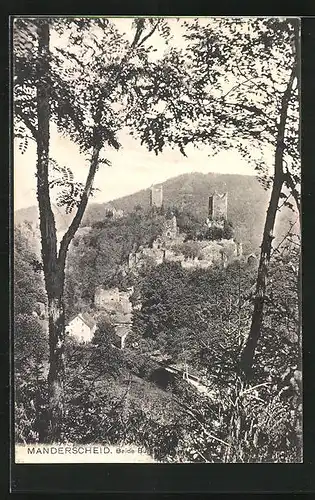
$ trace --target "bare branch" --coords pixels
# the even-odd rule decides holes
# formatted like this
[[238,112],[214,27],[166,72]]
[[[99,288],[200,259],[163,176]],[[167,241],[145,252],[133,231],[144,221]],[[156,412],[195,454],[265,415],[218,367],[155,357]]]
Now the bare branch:
[[131,46],[132,49],[136,47],[138,43],[142,33],[144,29],[145,20],[144,18],[140,18],[135,20],[136,28],[136,32],[132,43]]
[[59,265],[63,266],[65,262],[67,252],[70,244],[82,220],[88,201],[92,188],[95,175],[98,166],[99,154],[102,146],[99,142],[93,149],[92,157],[89,171],[83,193],[75,215],[68,229],[64,235],[61,241],[60,246],[58,257],[58,261]]
[[292,195],[292,193],[289,193],[287,197],[286,195],[286,197],[282,204],[278,206],[278,209],[277,209],[280,213],[281,208],[285,205]]
[[260,109],[255,106],[251,105],[247,105],[239,103],[234,103],[226,102],[224,103],[228,106],[233,106],[237,108],[237,107],[245,110],[255,115],[259,115],[264,116],[270,123],[271,121],[274,126],[274,120],[266,113]]
[[[255,78],[259,78],[256,76],[253,77],[248,79],[247,81],[252,81],[254,86],[261,90],[265,93],[273,98],[274,98],[274,95],[270,94],[272,93],[267,92],[266,88],[264,88],[264,86],[254,81]],[[239,71],[240,75],[246,78],[246,77],[242,71],[240,69],[238,63],[237,66],[237,70]],[[273,80],[270,73],[270,78],[271,78],[273,85],[275,93],[276,91],[276,90],[274,86]],[[244,81],[243,83],[245,83]]]
[[292,230],[292,229],[296,223],[298,219],[298,218],[292,223],[291,221],[290,226],[290,227],[286,234],[277,246],[277,247],[274,248],[271,254],[271,257],[275,252],[279,251],[278,250],[286,239],[288,238]]
[[228,95],[241,86],[245,84],[249,81],[251,81],[256,77],[250,77],[252,78],[248,78],[242,82],[239,83],[232,87],[226,94],[222,96],[224,98],[228,96],[226,95]]
[[159,18],[156,23],[150,32],[145,36],[143,38],[138,44],[138,46],[143,45],[146,40],[151,37],[156,30],[158,26],[159,25],[161,20]]

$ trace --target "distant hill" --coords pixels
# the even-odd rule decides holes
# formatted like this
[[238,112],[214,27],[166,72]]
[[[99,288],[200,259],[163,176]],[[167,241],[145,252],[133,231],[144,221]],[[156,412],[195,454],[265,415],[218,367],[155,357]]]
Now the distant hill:
[[[214,190],[221,192],[228,192],[228,218],[234,225],[236,237],[243,241],[244,252],[257,252],[260,246],[268,202],[269,194],[261,186],[256,177],[243,175],[210,173],[206,174],[198,173],[190,173],[169,179],[163,183],[163,198],[165,207],[176,206],[181,209],[185,208],[194,213],[200,218],[205,219],[208,212],[208,198]],[[106,208],[110,206],[130,212],[136,205],[140,205],[144,208],[149,206],[150,190],[146,189],[104,204],[90,204],[86,212],[83,223],[89,226],[95,222],[103,219]],[[280,237],[287,229],[289,219],[293,217],[292,212],[286,210],[279,214],[276,234]]]
[[[30,207],[19,209],[14,212],[14,224],[20,224],[24,222],[28,222],[34,225],[39,224],[39,214],[37,206],[30,206]],[[73,213],[71,214],[66,214],[65,210],[61,207],[57,207],[53,206],[55,217],[57,229],[58,231],[62,231],[67,228],[73,217]]]
[[[236,235],[243,243],[245,253],[258,251],[260,246],[269,195],[261,186],[255,176],[248,176],[232,174],[200,173],[190,173],[166,180],[163,184],[163,198],[165,207],[176,206],[180,209],[184,208],[194,213],[200,218],[205,219],[208,211],[208,197],[215,189],[219,192],[228,192],[228,218],[234,225]],[[132,211],[136,205],[140,205],[144,208],[149,207],[149,188],[104,204],[89,204],[81,226],[90,226],[96,222],[104,219],[106,209],[113,206],[117,209],[121,209],[127,213]],[[16,211],[15,216],[15,222],[26,220],[35,223],[38,219],[38,214],[36,206]],[[294,218],[294,214],[287,209],[279,215],[276,234],[280,237],[287,230],[288,220]],[[56,221],[59,232],[64,230],[72,220],[73,214],[68,215],[60,208],[56,214]]]

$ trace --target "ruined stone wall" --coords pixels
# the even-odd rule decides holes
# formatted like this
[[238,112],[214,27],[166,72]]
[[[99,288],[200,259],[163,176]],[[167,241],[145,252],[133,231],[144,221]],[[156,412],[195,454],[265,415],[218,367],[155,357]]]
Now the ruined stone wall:
[[105,289],[98,287],[95,292],[95,297],[94,301],[95,305],[98,309],[102,309],[111,312],[115,312],[130,313],[132,307],[130,301],[130,297],[133,290],[131,289],[125,292],[121,291],[117,288]]
[[178,236],[179,232],[177,225],[177,220],[175,215],[171,219],[167,219],[165,222],[164,229],[162,236],[163,240],[170,240],[175,238]]
[[120,209],[116,209],[116,208],[112,206],[108,206],[106,209],[105,214],[107,217],[111,217],[114,220],[124,217],[124,211]]
[[[152,248],[147,247],[141,248],[136,254],[130,254],[128,263],[129,269],[135,269],[140,268],[146,263],[146,259],[150,259],[153,265],[159,265],[165,261],[172,262],[180,262],[183,268],[207,268],[215,264],[221,264],[225,266],[233,260],[242,256],[242,244],[234,241],[235,240],[199,241],[193,243],[199,248],[199,252],[195,253],[196,258],[186,256],[180,253],[179,246],[185,243],[185,234],[179,232],[176,216],[173,217],[165,221],[164,229],[161,235],[152,243]],[[214,193],[209,200],[209,217],[211,214],[212,220],[208,219],[210,223],[215,223],[222,224],[222,228],[227,215],[227,193],[222,194]],[[151,188],[151,191],[157,188]]]
[[95,292],[95,306],[99,308],[102,308],[107,305],[112,304],[119,302],[119,292],[118,288],[107,289],[103,289],[100,287],[98,287]]
[[145,262],[146,257],[150,258],[155,265],[159,265],[163,262],[180,262],[183,268],[202,268],[206,269],[215,264],[221,264],[225,266],[234,260],[240,257],[239,252],[239,244],[232,240],[210,241],[193,242],[199,247],[200,253],[199,251],[200,256],[195,258],[188,258],[172,249],[172,247],[166,248],[144,248],[133,257],[133,268],[140,268]]
[[200,249],[201,256],[204,260],[208,260],[215,263],[223,260],[222,254],[226,256],[228,263],[238,257],[238,244],[233,240],[223,240],[217,241],[205,241],[201,242]]
[[137,255],[140,260],[144,257],[147,257],[154,260],[156,263],[156,265],[160,264],[163,262],[164,252],[162,248],[161,249],[157,248],[145,248]]

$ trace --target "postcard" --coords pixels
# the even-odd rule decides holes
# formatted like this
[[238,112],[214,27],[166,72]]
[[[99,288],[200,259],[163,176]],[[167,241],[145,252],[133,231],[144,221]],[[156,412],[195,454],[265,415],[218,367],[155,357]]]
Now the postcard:
[[194,463],[299,463],[303,462],[302,397],[300,142],[300,19],[288,17],[68,17],[18,16],[12,21],[13,57],[12,73],[14,156],[14,323],[12,333],[14,382],[14,459],[17,464],[137,463],[165,464]]

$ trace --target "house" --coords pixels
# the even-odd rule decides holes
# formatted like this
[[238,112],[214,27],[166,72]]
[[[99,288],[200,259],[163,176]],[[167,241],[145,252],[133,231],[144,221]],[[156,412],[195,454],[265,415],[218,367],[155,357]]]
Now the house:
[[96,288],[94,302],[97,309],[103,311],[108,317],[108,319],[115,329],[116,334],[119,339],[119,345],[122,350],[125,345],[125,341],[128,334],[131,330],[132,320],[132,305],[130,298],[134,292],[133,286],[124,291],[119,290],[118,288],[104,289],[100,286]]
[[87,313],[80,313],[70,321],[66,327],[66,332],[70,335],[74,337],[80,342],[86,343],[91,341],[94,335],[96,328],[96,324],[93,318]]
[[121,304],[117,304],[121,307],[117,307],[115,311],[106,312],[105,316],[109,322],[114,328],[115,336],[116,334],[116,339],[114,342],[115,346],[121,349],[125,347],[126,336],[130,333],[132,325],[132,314],[129,312],[126,313],[121,306]]

